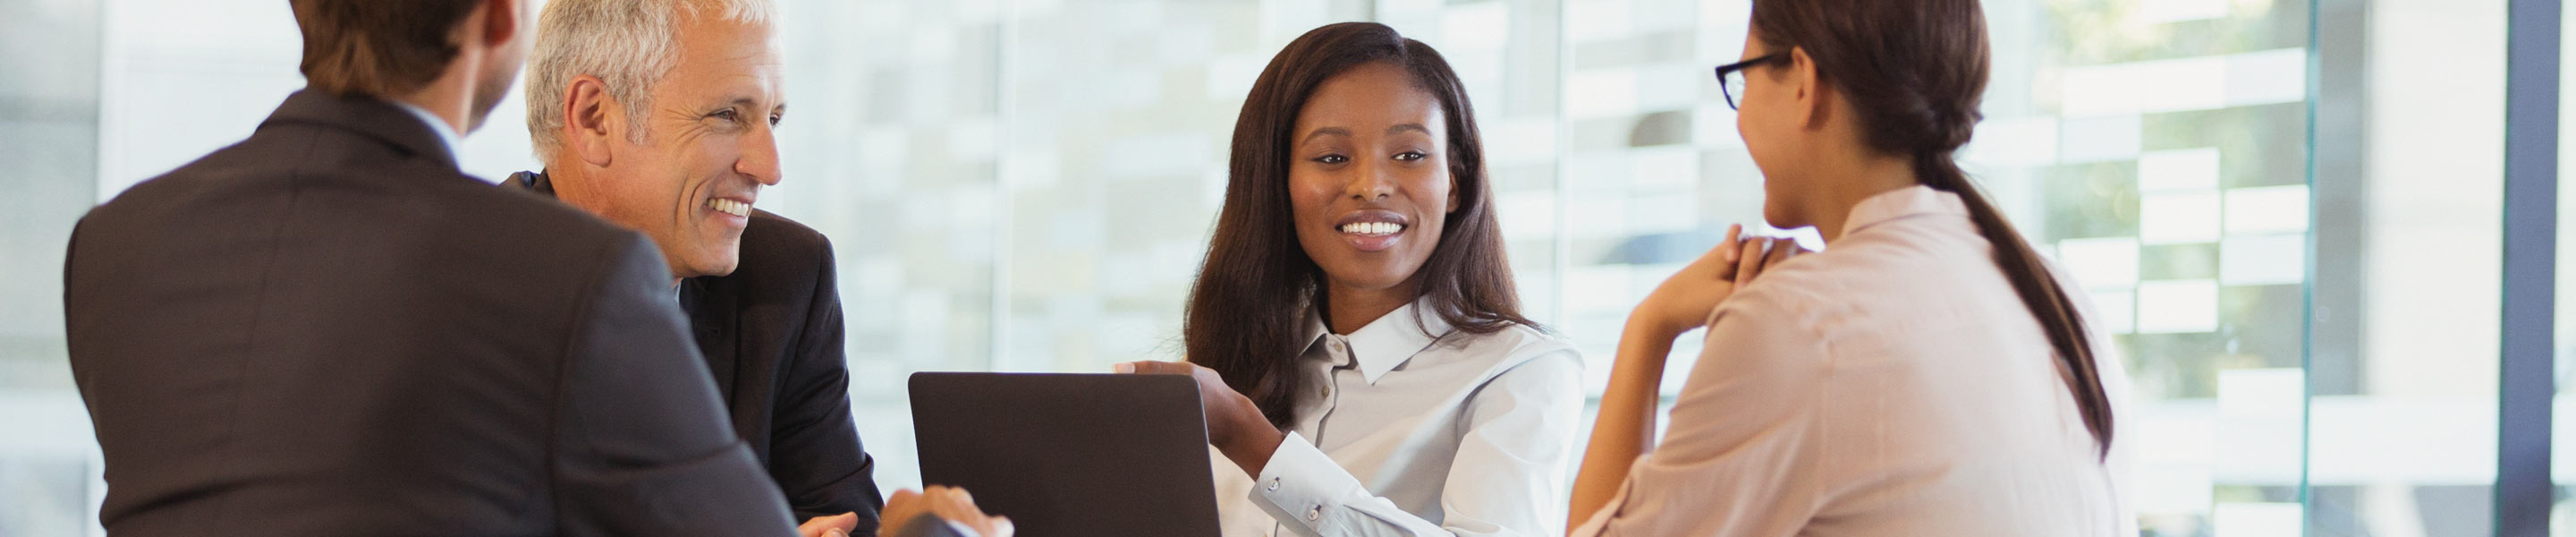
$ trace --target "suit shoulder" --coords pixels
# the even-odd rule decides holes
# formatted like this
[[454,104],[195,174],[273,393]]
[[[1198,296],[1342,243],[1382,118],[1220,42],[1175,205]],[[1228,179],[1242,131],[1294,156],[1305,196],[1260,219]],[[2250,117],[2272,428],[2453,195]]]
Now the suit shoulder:
[[533,234],[551,234],[569,239],[623,243],[638,238],[638,234],[547,196],[516,189],[495,188],[482,184],[466,184],[455,193],[465,202],[501,213],[512,225],[523,225]]
[[789,259],[812,259],[828,257],[831,250],[829,239],[819,232],[799,222],[764,210],[755,210],[745,231],[743,240],[747,256],[754,249]]
[[799,286],[810,285],[812,281],[824,277],[834,264],[831,245],[827,237],[815,230],[791,219],[764,211],[755,210],[742,236],[739,263],[733,276],[756,285],[777,285],[792,282]]

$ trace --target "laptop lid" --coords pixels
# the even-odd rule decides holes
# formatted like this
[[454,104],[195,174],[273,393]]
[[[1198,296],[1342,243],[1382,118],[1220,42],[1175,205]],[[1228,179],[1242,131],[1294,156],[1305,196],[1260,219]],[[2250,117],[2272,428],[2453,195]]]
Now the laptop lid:
[[1021,534],[1049,536],[1213,536],[1219,533],[1206,432],[1195,380],[1177,375],[971,373],[916,373],[908,381],[923,482],[965,488],[985,512],[1009,517]]

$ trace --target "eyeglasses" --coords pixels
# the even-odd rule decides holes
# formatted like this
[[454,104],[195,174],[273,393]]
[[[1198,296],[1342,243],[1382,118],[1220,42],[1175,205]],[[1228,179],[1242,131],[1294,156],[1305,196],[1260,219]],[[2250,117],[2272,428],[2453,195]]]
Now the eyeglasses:
[[1731,109],[1740,109],[1732,90],[1745,86],[1744,70],[1753,67],[1781,61],[1787,59],[1786,54],[1774,53],[1739,62],[1715,67],[1715,74],[1720,82],[1722,93]]

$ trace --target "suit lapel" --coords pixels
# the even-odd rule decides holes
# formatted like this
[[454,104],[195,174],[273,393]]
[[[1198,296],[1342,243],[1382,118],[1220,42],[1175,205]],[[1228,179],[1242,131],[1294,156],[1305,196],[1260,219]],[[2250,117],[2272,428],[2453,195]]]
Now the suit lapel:
[[728,402],[728,407],[739,408],[733,400],[741,391],[736,388],[739,366],[738,298],[720,278],[686,278],[681,285],[681,303],[691,322],[693,333],[722,399]]

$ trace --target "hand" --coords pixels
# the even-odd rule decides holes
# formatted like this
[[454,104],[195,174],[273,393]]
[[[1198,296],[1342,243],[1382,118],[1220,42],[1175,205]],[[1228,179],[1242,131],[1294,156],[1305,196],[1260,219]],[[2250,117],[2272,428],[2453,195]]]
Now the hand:
[[1666,280],[1637,307],[1630,319],[1630,325],[1650,330],[1653,335],[1668,339],[1701,326],[1712,310],[1741,286],[1750,282],[1764,270],[1804,251],[1791,240],[1743,237],[1741,224],[1730,227],[1726,240]]
[[846,513],[839,515],[811,518],[798,527],[798,532],[801,537],[847,537],[855,528],[858,518],[854,513]]
[[1197,383],[1210,442],[1246,472],[1257,477],[1285,435],[1278,430],[1249,398],[1232,389],[1217,372],[1199,365],[1183,362],[1138,361],[1115,364],[1112,371],[1124,374],[1169,374],[1188,375]]
[[881,533],[885,535],[900,535],[906,526],[925,514],[932,515],[939,519],[963,525],[974,530],[983,537],[1010,537],[1016,529],[1007,517],[987,515],[974,505],[972,498],[964,489],[934,485],[919,493],[909,489],[898,490],[888,500],[880,514],[885,526]]

